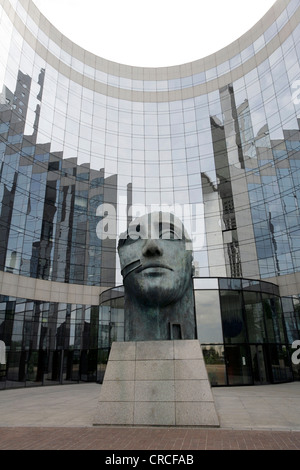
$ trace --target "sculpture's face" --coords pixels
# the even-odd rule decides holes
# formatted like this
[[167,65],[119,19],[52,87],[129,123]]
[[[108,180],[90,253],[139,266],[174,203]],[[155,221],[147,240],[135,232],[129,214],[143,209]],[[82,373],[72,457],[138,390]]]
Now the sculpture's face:
[[174,220],[170,224],[170,214],[152,213],[134,221],[128,237],[119,249],[121,265],[125,290],[129,295],[134,297],[144,304],[164,306],[179,300],[183,295],[191,281],[192,273],[192,253],[186,249],[186,240],[182,232],[183,228],[180,221]]

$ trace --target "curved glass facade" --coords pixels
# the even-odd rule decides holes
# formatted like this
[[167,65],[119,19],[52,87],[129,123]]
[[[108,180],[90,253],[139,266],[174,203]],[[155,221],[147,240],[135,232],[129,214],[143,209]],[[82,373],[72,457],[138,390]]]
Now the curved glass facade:
[[[226,350],[222,357],[250,358],[249,374],[253,379],[254,355],[264,354],[267,347],[285,348],[290,372],[279,380],[291,380],[297,377],[297,367],[291,363],[290,345],[299,338],[300,256],[299,186],[300,182],[300,9],[298,0],[278,0],[265,16],[248,32],[229,46],[199,61],[166,68],[138,68],[111,62],[87,52],[70,41],[51,25],[30,0],[0,0],[0,232],[0,340],[4,341],[8,357],[6,366],[1,366],[3,382],[8,381],[11,373],[23,384],[30,351],[43,351],[42,381],[55,370],[49,351],[58,357],[61,372],[76,349],[78,357],[92,357],[97,366],[98,354],[110,345],[105,336],[121,338],[121,328],[107,334],[115,320],[107,319],[98,299],[105,291],[122,283],[116,250],[117,238],[134,216],[160,208],[174,213],[181,218],[193,239],[195,278],[219,279],[217,290],[222,316],[222,328],[210,343]],[[221,279],[259,282],[277,286],[276,298],[281,306],[271,318],[273,329],[283,317],[282,334],[271,334],[266,311],[274,312],[264,290],[223,289]],[[227,335],[226,315],[236,315],[236,329],[242,320],[248,327],[233,338]],[[217,384],[250,383],[238,372],[231,378],[226,363],[224,380],[218,379]],[[256,315],[264,320],[265,336],[258,338],[252,321]],[[275,354],[268,357],[268,381],[276,381],[271,364]],[[199,328],[199,338],[203,346],[207,341]],[[212,316],[218,314],[212,298]],[[213,353],[206,353],[207,360],[212,361]],[[83,376],[97,378],[94,372]],[[200,295],[195,287],[196,301]]]
[[[299,300],[290,298],[280,298],[278,286],[274,284],[262,281],[240,278],[194,278],[194,291],[198,338],[201,344],[209,378],[212,386],[265,384],[283,382],[300,379],[299,368],[292,361],[293,350],[290,345],[299,338]],[[102,344],[110,345],[112,341],[124,339],[124,301],[122,288],[115,288],[107,291],[100,298],[100,317],[109,332],[102,329]]]

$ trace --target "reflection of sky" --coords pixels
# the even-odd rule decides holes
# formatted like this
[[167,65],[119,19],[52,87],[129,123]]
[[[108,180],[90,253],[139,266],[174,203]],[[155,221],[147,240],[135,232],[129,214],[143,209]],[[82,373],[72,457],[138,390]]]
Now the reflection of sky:
[[[212,153],[211,139],[207,124],[203,134],[199,134],[207,108],[199,108],[200,114],[192,100],[184,100],[191,108],[182,110],[181,102],[175,103],[148,103],[149,109],[142,103],[135,104],[111,98],[97,106],[97,93],[84,88],[82,93],[80,85],[74,83],[47,64],[38,138],[38,143],[52,141],[52,151],[64,151],[64,157],[79,157],[81,163],[92,161],[92,167],[99,168],[99,164],[103,165],[105,156],[109,157],[105,163],[108,173],[127,174],[117,170],[116,160],[122,161],[126,164],[131,157],[130,149],[143,151],[147,160],[147,153],[152,152],[152,160],[155,153],[166,151],[171,151],[174,160],[177,149],[181,149],[185,160],[186,156],[186,148],[197,148],[203,161],[201,171],[208,173],[211,180],[215,180],[215,176],[209,162],[208,156]],[[266,73],[267,61],[264,68],[259,67],[249,72],[244,79],[251,112],[252,125],[254,136],[265,125],[266,117],[271,130],[271,138],[283,138],[279,125],[281,118],[290,129],[297,126],[293,106],[290,99],[290,85],[287,74],[284,70],[284,56],[279,48],[270,57],[269,62],[274,68],[275,85],[268,83],[267,77],[272,75]],[[6,74],[5,83],[12,92],[16,85],[12,78],[17,76],[18,68],[32,76],[32,87],[26,125],[26,133],[30,134],[33,127],[38,91],[37,78],[40,68],[45,67],[45,62],[24,43],[21,50],[22,39],[17,32],[12,33],[11,24],[3,17],[4,25],[8,32],[2,54],[8,58],[2,62],[7,63],[12,73]],[[51,41],[48,44],[52,53],[69,66],[73,64],[78,73],[85,73],[95,78],[92,67],[80,66],[79,61],[71,57],[66,58],[66,53]],[[209,94],[209,115],[222,116],[217,90]],[[261,92],[265,97],[267,84],[271,88],[272,96],[277,92],[278,100],[270,99],[263,109]],[[258,45],[264,42],[257,40],[255,45],[240,54],[244,60],[259,50]],[[299,61],[292,60],[290,51],[286,63],[290,67]],[[282,27],[288,19],[285,14],[278,22],[278,27]],[[28,16],[27,25],[36,34],[36,28]],[[198,129],[190,130],[190,124],[196,120]],[[230,67],[218,66],[219,72],[226,72]],[[103,117],[101,109],[105,109],[108,103],[108,115]],[[156,182],[149,179],[145,183],[153,187]],[[119,79],[111,82],[112,85],[121,85]],[[277,29],[272,32],[264,37],[270,39]],[[185,85],[178,79],[178,88]],[[91,148],[91,141],[100,144]],[[36,60],[34,72],[32,68],[32,61]],[[183,191],[181,198],[183,203],[186,196]],[[131,137],[131,126],[135,126],[132,138]],[[258,69],[263,79],[258,80]],[[188,87],[194,82],[190,78]],[[42,33],[38,38],[43,41]],[[70,84],[74,89],[69,92]],[[13,56],[14,60],[10,60],[8,56]],[[241,62],[235,61],[231,65],[237,64]],[[295,72],[289,76],[295,78]],[[134,106],[138,112],[135,116]],[[22,17],[22,6],[19,11]],[[165,90],[166,80],[163,80]],[[152,91],[158,88],[150,87]]]
[[[118,173],[123,187],[134,181],[134,187],[146,188],[154,202],[157,197],[157,189],[161,184],[162,195],[165,203],[174,203],[173,199],[170,195],[174,181],[177,191],[176,202],[183,204],[189,202],[188,181],[187,176],[197,175],[200,182],[199,172],[204,173],[215,183],[216,177],[212,155],[213,151],[209,126],[209,116],[219,116],[222,120],[222,115],[218,90],[208,94],[205,102],[200,99],[180,101],[169,103],[135,103],[101,95],[79,85],[60,74],[47,63],[43,93],[38,134],[38,143],[45,143],[51,141],[51,151],[64,151],[64,158],[77,157],[80,164],[90,162],[93,169],[105,166],[107,175]],[[274,65],[276,81],[274,86],[264,78],[272,75],[261,69],[262,80],[258,79],[258,74],[256,68],[248,73],[243,80],[238,80],[234,87],[237,106],[248,99],[250,114],[247,118],[243,135],[245,139],[256,135],[265,124],[269,124],[271,139],[283,138],[281,119],[285,122],[285,128],[298,128],[288,75],[284,71],[285,64],[282,52],[278,49],[271,61]],[[12,92],[15,88],[18,66],[32,78],[31,90],[26,122],[25,133],[32,134],[36,108],[40,102],[37,98],[39,91],[38,76],[45,63],[37,55],[35,69],[32,70],[32,50],[24,43],[22,52],[17,45],[20,41],[20,36],[16,33],[11,44],[7,42],[7,52],[14,54],[14,61],[8,60],[9,67],[12,73],[6,75],[5,83]],[[131,174],[131,159],[147,170]],[[200,169],[195,173],[191,166],[193,162],[200,157]],[[256,150],[252,147],[248,149],[249,156],[253,157]],[[263,104],[267,91],[271,90],[270,98]],[[291,52],[286,63],[291,64]],[[166,168],[166,163],[172,161],[172,166]],[[279,66],[281,74],[276,73]],[[279,94],[274,100],[274,93]]]
[[223,339],[220,313],[219,292],[215,290],[199,290],[195,292],[196,313],[198,337],[200,343],[222,343]]

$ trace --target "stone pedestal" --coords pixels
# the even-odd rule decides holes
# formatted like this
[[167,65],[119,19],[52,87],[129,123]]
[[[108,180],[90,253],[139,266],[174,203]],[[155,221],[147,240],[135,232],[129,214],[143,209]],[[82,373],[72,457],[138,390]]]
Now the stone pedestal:
[[98,408],[93,425],[150,426],[207,426],[218,427],[219,423],[200,345],[197,340],[175,340],[171,341],[122,342],[113,343],[100,393]]

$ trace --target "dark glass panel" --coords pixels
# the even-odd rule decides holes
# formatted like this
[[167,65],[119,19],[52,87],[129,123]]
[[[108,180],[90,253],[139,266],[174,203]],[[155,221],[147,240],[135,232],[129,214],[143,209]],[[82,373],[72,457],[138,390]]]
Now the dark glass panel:
[[270,358],[271,364],[273,383],[293,380],[292,379],[292,373],[289,354],[286,346],[282,345],[278,345],[274,344],[275,345],[269,345]]
[[267,353],[266,346],[261,344],[262,345],[250,345],[251,359],[252,370],[253,376],[253,380],[255,385],[266,384],[270,382]]
[[292,297],[282,297],[281,300],[284,319],[285,326],[287,335],[287,339],[290,344],[294,341],[299,339],[300,337],[299,325],[300,325],[297,321],[297,311],[294,307],[294,305]]
[[222,290],[220,293],[221,310],[224,340],[227,343],[237,343],[246,342],[246,331],[244,322],[243,317],[243,310],[242,295],[241,291],[226,291]]
[[268,342],[273,343],[285,343],[285,331],[283,323],[283,318],[280,300],[280,298],[276,297],[272,297],[267,294],[263,293],[262,296],[265,321],[267,332]]
[[244,293],[245,315],[248,335],[248,339],[250,343],[261,343],[266,342],[266,335],[265,331],[263,313],[263,308],[260,293],[254,292],[249,292],[245,291]]
[[227,369],[228,383],[230,385],[247,385],[253,383],[251,367],[251,361],[249,355],[248,346],[244,345],[226,345],[225,348],[225,356]]
[[241,279],[225,278],[221,278],[220,277],[219,282],[220,289],[233,289],[240,290],[241,288]]

